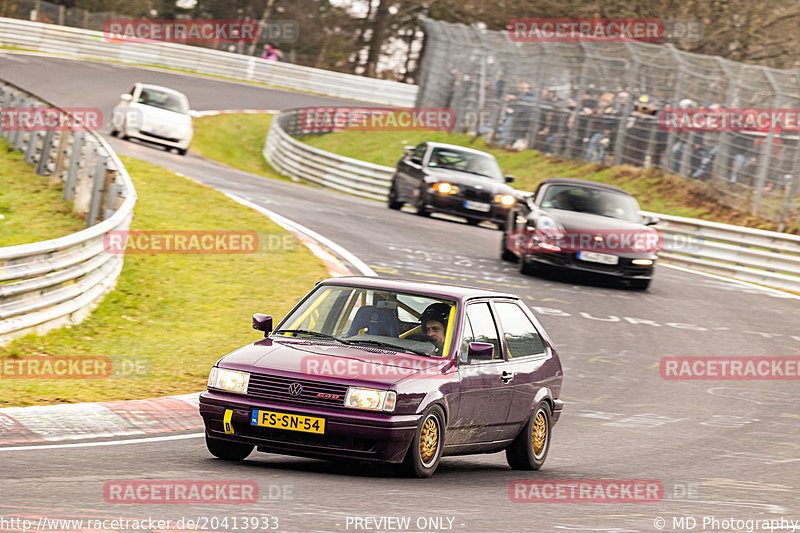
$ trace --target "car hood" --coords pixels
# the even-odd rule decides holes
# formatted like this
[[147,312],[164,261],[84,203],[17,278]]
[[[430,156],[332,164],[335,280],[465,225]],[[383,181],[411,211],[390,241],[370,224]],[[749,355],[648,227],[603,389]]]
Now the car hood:
[[145,124],[165,126],[191,125],[192,121],[189,115],[180,113],[157,107],[139,104],[133,104],[136,110],[141,112]]
[[427,167],[426,171],[429,177],[437,181],[446,181],[456,185],[465,186],[473,188],[481,188],[494,194],[511,194],[514,190],[505,183],[497,181],[487,177],[483,177],[475,174],[448,169],[437,169]]
[[222,358],[219,363],[220,367],[270,374],[333,382],[354,381],[387,385],[411,376],[417,376],[422,372],[437,375],[449,360],[394,352],[368,347],[360,347],[313,341],[282,341],[269,338],[238,349]]
[[[639,223],[594,214],[549,208],[539,210],[539,214],[545,214],[557,221],[565,230],[570,231],[621,230],[633,230],[657,233],[654,229]],[[539,215],[531,212],[532,217],[534,218]]]

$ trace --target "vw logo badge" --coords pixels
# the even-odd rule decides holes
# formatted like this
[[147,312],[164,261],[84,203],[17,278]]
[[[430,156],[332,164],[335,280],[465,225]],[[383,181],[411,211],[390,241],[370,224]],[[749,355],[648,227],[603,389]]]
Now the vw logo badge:
[[288,389],[289,394],[293,396],[298,396],[302,393],[303,389],[302,385],[300,383],[296,382],[290,385]]

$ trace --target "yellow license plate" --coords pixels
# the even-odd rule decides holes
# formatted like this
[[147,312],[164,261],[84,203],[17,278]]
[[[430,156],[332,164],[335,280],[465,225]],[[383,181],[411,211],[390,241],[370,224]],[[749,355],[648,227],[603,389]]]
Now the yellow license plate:
[[324,434],[325,430],[325,418],[296,415],[284,413],[260,410],[252,410],[251,415],[251,425],[297,431]]

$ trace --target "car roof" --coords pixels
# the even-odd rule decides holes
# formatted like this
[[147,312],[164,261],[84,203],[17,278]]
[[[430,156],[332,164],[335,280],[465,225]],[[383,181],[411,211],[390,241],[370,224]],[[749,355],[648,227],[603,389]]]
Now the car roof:
[[494,158],[494,156],[487,152],[471,148],[458,145],[438,142],[428,141],[422,141],[430,147],[443,148],[447,148],[460,150],[466,152],[490,156],[490,157]]
[[185,97],[185,95],[179,91],[167,87],[156,85],[137,82],[137,84],[143,89],[152,89],[175,94],[180,95]]
[[407,279],[358,276],[344,276],[324,280],[319,284],[330,285],[356,286],[366,288],[397,290],[463,300],[474,298],[503,298],[520,299],[517,295],[497,291],[490,289],[478,288],[439,282],[427,282]]
[[626,191],[620,188],[602,183],[592,181],[573,178],[559,177],[550,178],[540,183],[540,187],[546,185],[571,185],[617,192],[630,196],[633,196]]

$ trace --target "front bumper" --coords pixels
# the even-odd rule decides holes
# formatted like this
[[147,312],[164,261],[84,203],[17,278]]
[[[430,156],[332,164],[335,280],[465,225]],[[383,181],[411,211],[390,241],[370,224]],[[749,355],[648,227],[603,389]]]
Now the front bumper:
[[[611,265],[580,260],[575,252],[557,252],[541,251],[533,253],[526,253],[521,259],[528,263],[535,263],[540,265],[604,275],[628,279],[652,279],[656,256],[648,254],[640,257],[619,257],[619,264]],[[650,259],[654,261],[654,265],[636,265],[632,263],[632,259]]]
[[510,208],[501,205],[496,202],[489,202],[485,200],[468,200],[491,205],[490,210],[487,212],[466,208],[465,203],[466,199],[458,195],[452,195],[433,192],[427,197],[426,207],[431,211],[450,214],[474,219],[490,221],[499,224],[505,223],[507,219],[507,215]]
[[184,150],[188,148],[191,142],[192,134],[185,138],[172,137],[164,136],[152,133],[132,127],[130,127],[124,133],[129,137],[134,138],[165,146]]
[[[328,459],[347,459],[393,463],[401,462],[412,441],[420,415],[397,415],[342,408],[335,408],[284,403],[213,391],[201,393],[199,409],[204,421],[207,435],[216,439],[255,445],[261,451],[298,456]],[[325,435],[254,426],[249,423],[252,409],[269,410],[293,414],[321,417],[326,419]],[[226,410],[232,410],[233,435],[224,432],[223,419]]]

